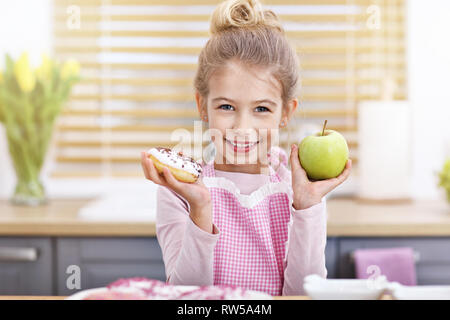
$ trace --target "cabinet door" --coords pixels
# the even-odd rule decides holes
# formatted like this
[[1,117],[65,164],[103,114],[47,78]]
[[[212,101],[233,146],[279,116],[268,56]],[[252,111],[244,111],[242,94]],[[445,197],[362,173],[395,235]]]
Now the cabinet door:
[[[58,295],[70,295],[80,290],[84,290],[92,288],[102,287],[120,278],[137,277],[143,277],[165,281],[165,270],[161,250],[156,238],[59,238],[57,241],[57,263]],[[78,276],[80,278],[79,282],[73,280]]]
[[53,295],[53,283],[52,278],[53,274],[52,267],[52,247],[50,238],[32,238],[0,237],[0,295]]
[[327,278],[336,278],[337,276],[337,269],[338,247],[338,239],[334,237],[328,237],[325,252],[326,265],[327,273]]
[[439,285],[450,284],[450,238],[436,237],[423,237],[417,238],[344,238],[340,239],[339,258],[339,278],[353,278],[355,274],[354,264],[351,258],[351,253],[358,248],[379,248],[402,247],[411,247],[417,254],[416,268],[417,280],[418,285]]

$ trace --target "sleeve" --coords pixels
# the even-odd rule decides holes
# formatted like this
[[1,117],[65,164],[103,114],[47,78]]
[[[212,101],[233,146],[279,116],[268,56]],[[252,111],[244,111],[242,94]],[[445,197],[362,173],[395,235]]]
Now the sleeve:
[[189,204],[180,196],[171,190],[159,185],[157,193],[157,205],[156,232],[158,241],[162,251],[167,280],[168,283],[178,285],[213,285],[213,250],[220,234],[218,229],[214,226],[212,234],[201,229],[189,218]]
[[[316,274],[326,279],[327,273],[325,262],[325,250],[327,234],[326,196],[324,196],[318,204],[302,210],[295,210],[292,204],[292,199],[290,204],[291,210],[291,216],[288,231],[288,240],[286,244],[286,253],[284,269],[284,282],[282,295],[304,295],[303,282],[304,277],[310,274]],[[286,166],[286,162],[284,162],[277,167],[277,172],[281,179],[290,185],[292,184],[291,172]]]
[[304,295],[303,282],[304,277],[311,274],[316,274],[324,278],[328,275],[325,265],[325,249],[327,236],[326,229],[326,199],[324,196],[321,202],[309,208],[301,210],[295,210],[291,204],[292,211],[287,245],[284,274],[284,282],[282,295]]

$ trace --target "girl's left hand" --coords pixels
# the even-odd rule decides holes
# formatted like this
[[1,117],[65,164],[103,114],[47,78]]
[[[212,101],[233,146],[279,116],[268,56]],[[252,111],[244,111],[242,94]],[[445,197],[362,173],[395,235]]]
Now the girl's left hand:
[[339,185],[346,180],[350,173],[352,165],[352,160],[348,159],[345,168],[341,174],[337,177],[329,179],[316,181],[311,181],[308,179],[306,171],[301,166],[298,154],[298,146],[294,143],[291,148],[291,153],[290,157],[292,176],[292,186],[294,194],[293,199],[293,203],[294,209],[299,210],[305,209],[321,202],[322,197],[324,196]]

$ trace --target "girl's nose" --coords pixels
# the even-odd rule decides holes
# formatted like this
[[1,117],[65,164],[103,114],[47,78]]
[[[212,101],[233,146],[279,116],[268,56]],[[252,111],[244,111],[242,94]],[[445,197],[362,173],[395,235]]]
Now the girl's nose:
[[232,137],[232,141],[236,139],[240,141],[253,141],[258,139],[258,131],[254,128],[246,128],[240,127],[233,129],[230,133]]
[[235,119],[234,124],[234,128],[233,128],[236,132],[239,131],[243,132],[244,133],[253,127],[252,126],[251,120],[248,116],[243,113],[240,113]]
[[237,137],[251,137],[255,136],[255,129],[250,126],[247,124],[240,124],[240,125],[235,127],[233,130],[233,134]]

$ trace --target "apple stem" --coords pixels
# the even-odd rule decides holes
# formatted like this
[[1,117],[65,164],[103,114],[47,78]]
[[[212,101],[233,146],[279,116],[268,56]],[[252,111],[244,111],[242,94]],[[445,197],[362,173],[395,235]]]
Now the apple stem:
[[326,119],[323,126],[322,137],[324,134],[325,129],[327,122],[327,121]]

